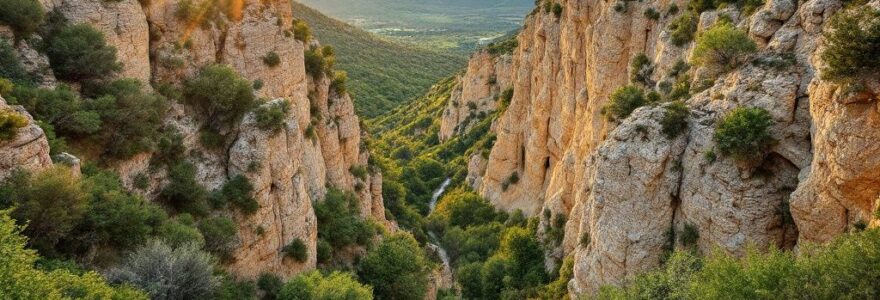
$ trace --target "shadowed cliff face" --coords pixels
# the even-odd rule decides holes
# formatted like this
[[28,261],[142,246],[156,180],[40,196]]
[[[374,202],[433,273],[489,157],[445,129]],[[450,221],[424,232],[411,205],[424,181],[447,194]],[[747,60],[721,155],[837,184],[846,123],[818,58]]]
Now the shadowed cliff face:
[[[477,155],[470,158],[468,183],[499,208],[511,211],[518,209],[532,215],[568,216],[564,240],[547,257],[552,262],[569,255],[575,255],[575,277],[568,287],[573,294],[594,293],[602,284],[620,284],[626,279],[659,265],[665,251],[692,246],[705,254],[715,248],[741,255],[748,246],[792,249],[798,241],[827,241],[858,222],[872,220],[871,212],[877,207],[875,148],[864,134],[876,125],[876,78],[862,78],[865,93],[846,94],[841,85],[818,78],[822,33],[829,18],[843,6],[836,0],[817,0],[798,3],[787,0],[771,0],[749,16],[734,7],[702,12],[697,19],[698,33],[706,30],[724,16],[757,43],[759,50],[739,66],[722,73],[698,66],[690,70],[691,95],[684,100],[689,110],[687,129],[672,139],[662,134],[662,124],[667,104],[639,108],[628,118],[609,123],[600,112],[614,90],[630,83],[631,59],[644,52],[651,67],[646,88],[660,90],[664,82],[673,83],[679,78],[671,71],[678,61],[689,61],[694,42],[678,46],[672,43],[669,23],[687,7],[687,1],[627,2],[625,10],[615,9],[613,2],[560,1],[564,9],[560,16],[538,9],[530,15],[519,37],[508,74],[495,74],[514,90],[512,101],[493,126],[497,139],[487,160]],[[768,111],[774,123],[769,130],[774,142],[761,160],[745,162],[715,154],[714,130],[717,120],[737,107],[759,107]],[[463,87],[478,81],[498,64],[477,53],[459,83]],[[677,238],[692,227],[699,235],[693,246],[681,244]],[[448,105],[442,124],[461,122],[460,114]],[[662,14],[656,20],[642,13],[651,7]],[[668,8],[674,4],[683,9],[677,14],[667,15]],[[471,91],[487,91],[497,87],[486,84]],[[442,139],[456,133],[450,129],[440,135]],[[772,66],[766,61],[786,61]],[[509,180],[516,173],[518,181]]]
[[[250,215],[232,213],[238,227],[238,247],[228,265],[229,271],[245,278],[255,278],[264,271],[288,277],[316,266],[317,222],[312,205],[323,199],[328,186],[354,192],[359,196],[358,206],[362,217],[371,218],[390,227],[395,225],[385,220],[381,189],[381,175],[377,173],[356,177],[349,172],[353,166],[367,166],[369,153],[361,148],[362,132],[349,95],[331,89],[331,79],[326,76],[311,76],[305,71],[304,53],[307,48],[319,46],[317,40],[304,45],[292,32],[292,8],[287,1],[248,1],[232,3],[215,12],[196,9],[188,15],[182,14],[180,1],[136,1],[48,0],[43,2],[46,11],[57,10],[71,24],[87,23],[105,35],[107,43],[116,48],[122,69],[117,77],[138,79],[153,86],[164,85],[179,86],[206,66],[217,63],[228,65],[247,80],[263,82],[256,92],[258,97],[275,101],[288,100],[292,106],[281,130],[274,132],[259,129],[252,111],[225,132],[230,137],[220,150],[207,149],[199,141],[200,129],[206,120],[188,106],[174,104],[164,123],[181,133],[187,156],[197,167],[196,180],[210,190],[221,187],[226,181],[238,175],[246,176],[254,186],[254,196],[260,206],[257,212]],[[114,163],[113,168],[119,172],[125,184],[132,188],[136,175],[149,174],[148,187],[142,191],[148,198],[155,198],[167,182],[165,171],[149,172],[152,153],[142,153],[129,160]],[[27,135],[35,141],[22,146],[28,150],[15,155],[13,165],[43,167],[50,164],[47,144],[38,127],[29,125]],[[304,240],[310,257],[301,263],[285,257],[281,249],[296,239]],[[18,51],[26,66],[46,66],[46,58],[28,48],[32,43],[24,42]],[[280,60],[277,65],[269,66],[263,58],[274,52]],[[52,87],[55,83],[54,76],[41,79],[43,85]]]

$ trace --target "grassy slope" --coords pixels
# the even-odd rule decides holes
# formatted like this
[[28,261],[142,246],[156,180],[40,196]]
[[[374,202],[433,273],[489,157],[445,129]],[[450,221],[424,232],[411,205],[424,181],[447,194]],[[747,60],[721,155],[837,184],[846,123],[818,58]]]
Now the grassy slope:
[[422,94],[433,84],[463,67],[466,61],[466,57],[436,52],[391,42],[352,26],[326,16],[315,10],[296,2],[292,2],[295,17],[305,20],[311,27],[316,37],[324,44],[334,46],[337,56],[337,67],[348,72],[350,80],[348,86],[355,99],[356,110],[361,116],[374,117],[384,113],[398,105]]

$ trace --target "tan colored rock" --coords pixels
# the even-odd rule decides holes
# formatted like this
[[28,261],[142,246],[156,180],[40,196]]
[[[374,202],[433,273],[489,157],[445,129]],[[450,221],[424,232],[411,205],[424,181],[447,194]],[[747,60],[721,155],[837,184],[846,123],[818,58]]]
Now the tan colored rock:
[[29,171],[38,171],[52,166],[52,161],[49,155],[49,145],[43,130],[36,124],[31,116],[25,109],[20,106],[9,106],[0,95],[0,110],[12,110],[25,116],[28,120],[28,125],[18,130],[15,138],[7,141],[0,141],[0,181],[6,178],[19,169]]
[[466,132],[481,119],[486,117],[490,113],[498,109],[498,97],[505,89],[510,88],[510,81],[511,55],[494,56],[486,51],[480,51],[472,56],[465,73],[457,78],[457,83],[442,115],[439,139],[443,141],[450,139],[452,136]]

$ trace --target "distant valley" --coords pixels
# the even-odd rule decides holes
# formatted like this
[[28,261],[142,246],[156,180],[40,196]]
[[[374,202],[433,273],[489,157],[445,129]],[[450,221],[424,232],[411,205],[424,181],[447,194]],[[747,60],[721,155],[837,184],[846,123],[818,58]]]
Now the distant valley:
[[466,54],[493,40],[519,28],[525,15],[535,6],[532,0],[478,0],[472,1],[456,0],[450,1],[428,0],[304,0],[300,2],[317,9],[324,13],[369,31],[397,40],[437,49],[449,50],[462,54]]

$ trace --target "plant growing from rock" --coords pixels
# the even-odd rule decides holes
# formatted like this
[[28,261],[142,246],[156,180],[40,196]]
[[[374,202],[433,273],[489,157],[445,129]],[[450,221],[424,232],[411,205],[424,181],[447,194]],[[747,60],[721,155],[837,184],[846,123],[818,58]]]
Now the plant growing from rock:
[[634,110],[648,103],[643,90],[633,85],[628,85],[617,89],[613,92],[607,105],[603,107],[603,112],[608,120],[622,120],[629,116]]
[[729,70],[735,68],[744,61],[747,56],[757,51],[757,46],[748,36],[745,32],[736,28],[731,24],[726,22],[719,22],[700,35],[697,39],[695,47],[693,51],[693,62],[696,64],[723,70]]
[[672,20],[669,25],[668,30],[670,33],[670,41],[675,45],[681,47],[692,41],[697,28],[697,19],[695,15],[691,13],[686,13]]
[[690,113],[688,108],[682,101],[675,101],[664,107],[664,115],[660,122],[662,128],[661,131],[668,139],[672,139],[680,135],[683,131],[687,129],[687,119]]
[[0,142],[14,139],[17,137],[19,129],[25,127],[28,123],[28,119],[24,116],[15,111],[8,109],[0,109]]
[[216,64],[205,67],[196,77],[185,82],[183,92],[187,104],[194,106],[203,115],[205,124],[203,130],[218,136],[222,140],[222,132],[239,121],[241,117],[255,105],[256,101],[253,91],[252,83],[240,76],[229,66]]
[[302,239],[296,238],[283,248],[282,251],[286,256],[295,260],[298,262],[305,262],[308,258],[308,250],[305,244]]
[[872,74],[876,74],[880,67],[880,62],[877,58],[877,53],[880,53],[880,10],[864,7],[860,9],[848,9],[835,14],[823,34],[827,45],[821,53],[821,57],[827,65],[822,71],[822,78],[837,81],[842,81]]
[[42,6],[38,0],[0,0],[0,23],[10,26],[16,32],[16,37],[20,39],[28,36],[37,30],[44,20],[45,14]]
[[290,102],[287,100],[282,100],[269,103],[259,106],[255,111],[255,120],[258,128],[275,133],[279,132],[285,125],[285,121],[290,110]]
[[270,67],[275,67],[279,65],[281,61],[279,56],[276,52],[272,51],[263,56],[263,63]]
[[80,25],[65,26],[51,36],[47,41],[46,54],[49,59],[52,69],[58,78],[73,81],[85,81],[104,78],[112,75],[121,69],[121,65],[117,62],[117,51],[114,47],[107,45],[103,34],[85,23]]
[[773,123],[772,118],[768,111],[762,108],[755,108],[739,107],[730,112],[717,122],[713,137],[720,155],[728,155],[741,160],[748,160],[760,158],[773,142],[769,130]]

